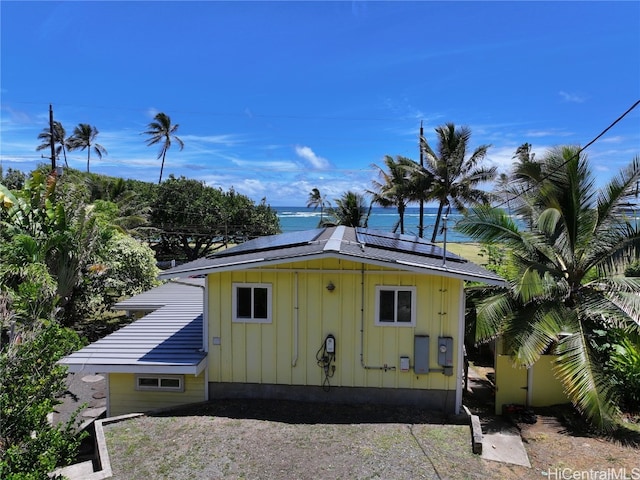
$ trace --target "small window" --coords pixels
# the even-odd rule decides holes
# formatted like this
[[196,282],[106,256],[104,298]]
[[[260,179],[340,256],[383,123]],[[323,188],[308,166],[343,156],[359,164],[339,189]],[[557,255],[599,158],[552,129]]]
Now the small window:
[[416,287],[398,287],[378,286],[376,289],[376,301],[375,324],[383,326],[387,325],[404,326],[415,326],[416,312]]
[[271,317],[272,289],[271,284],[259,284],[233,283],[233,322],[261,323],[271,323]]
[[184,377],[181,375],[172,376],[158,375],[136,375],[136,390],[159,391],[165,391],[184,392]]

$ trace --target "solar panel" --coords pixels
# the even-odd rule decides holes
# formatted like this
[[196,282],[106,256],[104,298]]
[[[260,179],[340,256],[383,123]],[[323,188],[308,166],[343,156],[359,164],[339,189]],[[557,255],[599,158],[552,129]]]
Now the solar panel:
[[230,248],[212,255],[208,258],[216,258],[267,250],[306,244],[315,240],[325,231],[324,227],[310,230],[291,232],[282,234],[259,237]]
[[[362,243],[383,249],[400,252],[405,252],[435,258],[442,258],[445,253],[444,249],[425,240],[426,239],[411,235],[406,235],[367,229],[363,228],[356,228],[357,240]],[[446,251],[446,259],[448,260],[466,263],[466,260],[454,254]]]

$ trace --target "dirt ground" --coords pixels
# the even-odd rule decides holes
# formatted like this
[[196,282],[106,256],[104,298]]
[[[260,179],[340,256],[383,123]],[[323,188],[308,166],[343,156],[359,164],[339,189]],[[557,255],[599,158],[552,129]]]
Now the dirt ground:
[[[531,464],[531,469],[511,465],[485,461],[492,464],[498,478],[510,479],[525,478],[581,479],[612,478],[640,479],[640,429],[636,423],[635,428],[625,431],[621,431],[610,437],[595,434],[570,406],[558,406],[553,408],[535,409],[535,423],[527,423],[527,418],[516,416],[506,419],[516,424],[519,430]],[[465,397],[465,404],[480,417],[484,432],[491,428],[492,424],[500,417],[493,415],[494,408],[492,387],[491,383],[493,368],[473,365],[470,369],[470,385]],[[630,422],[636,422],[640,419],[636,418]]]
[[[220,401],[154,416],[146,416],[105,426],[105,431],[115,479],[130,480],[149,478],[178,480],[185,479],[356,479],[505,479],[640,479],[640,426],[610,438],[594,435],[569,407],[536,410],[536,423],[530,424],[517,417],[507,419],[493,415],[492,368],[477,364],[470,367],[470,381],[463,402],[474,414],[479,415],[485,434],[511,420],[518,426],[531,464],[531,468],[485,460],[472,453],[470,429],[466,419],[414,408],[365,405],[341,405],[280,401]],[[68,396],[55,415],[60,420],[84,403],[91,411],[103,397],[104,382],[86,382],[70,375]]]
[[[471,453],[470,428],[461,419],[413,408],[319,404],[298,402],[245,400],[241,401],[220,401],[163,415],[143,417],[107,426],[105,430],[115,478],[122,480],[142,478],[173,479],[334,479],[487,479],[640,478],[640,434],[630,434],[616,439],[593,436],[568,407],[536,411],[536,423],[530,424],[516,421],[531,463],[531,468],[485,460]],[[484,373],[472,371],[477,383],[466,396],[465,403],[480,416],[484,429],[492,429],[497,419],[491,413],[491,392],[481,388]]]

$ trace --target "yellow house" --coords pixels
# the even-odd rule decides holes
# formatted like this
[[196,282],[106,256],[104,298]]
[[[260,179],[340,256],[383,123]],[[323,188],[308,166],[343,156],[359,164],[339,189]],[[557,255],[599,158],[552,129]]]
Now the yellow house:
[[[464,314],[465,308],[464,282],[469,280],[503,285],[501,277],[417,237],[342,226],[258,238],[210,256],[163,272],[161,277],[177,284],[198,277],[203,281],[200,307],[203,319],[200,344],[190,344],[189,356],[179,348],[166,358],[167,370],[158,365],[155,374],[136,372],[143,356],[129,356],[130,371],[102,363],[81,350],[63,361],[78,371],[80,364],[108,372],[110,414],[155,408],[173,400],[184,403],[222,398],[275,398],[331,402],[368,402],[416,405],[448,412],[459,412],[462,403]],[[180,354],[186,355],[181,374],[175,362]],[[153,358],[153,347],[146,356]]]

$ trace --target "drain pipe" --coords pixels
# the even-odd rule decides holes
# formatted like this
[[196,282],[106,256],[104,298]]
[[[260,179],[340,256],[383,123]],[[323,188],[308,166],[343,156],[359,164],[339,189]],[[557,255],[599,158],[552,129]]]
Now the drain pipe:
[[360,362],[362,367],[366,370],[381,370],[385,372],[390,371],[396,371],[396,366],[390,366],[386,364],[382,366],[370,366],[365,364],[364,357],[364,310],[365,288],[365,281],[364,264],[361,264],[361,309],[360,348]]
[[296,367],[297,362],[299,353],[298,350],[299,346],[298,345],[299,316],[299,309],[298,286],[298,274],[297,270],[294,274],[294,324],[293,326],[294,330],[293,334],[294,340],[294,354],[292,362],[292,367]]

